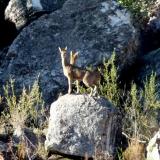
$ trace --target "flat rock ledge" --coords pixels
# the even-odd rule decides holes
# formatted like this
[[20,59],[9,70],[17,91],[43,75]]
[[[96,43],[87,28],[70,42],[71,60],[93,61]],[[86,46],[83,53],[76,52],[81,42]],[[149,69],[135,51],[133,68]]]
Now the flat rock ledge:
[[111,155],[109,156],[114,156],[115,150],[116,149],[115,145],[115,141],[119,128],[118,111],[110,102],[103,98],[91,97],[88,95],[82,94],[84,95],[70,95],[66,94],[51,104],[49,121],[48,132],[46,136],[45,147],[49,152],[82,157],[94,157],[98,155],[98,154],[102,154],[106,156]]

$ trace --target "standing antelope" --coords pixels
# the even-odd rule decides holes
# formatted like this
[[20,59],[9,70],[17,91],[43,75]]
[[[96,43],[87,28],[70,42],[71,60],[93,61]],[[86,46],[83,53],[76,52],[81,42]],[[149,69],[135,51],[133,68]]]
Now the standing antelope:
[[[83,82],[86,86],[91,88],[90,97],[93,93],[93,91],[97,92],[97,86],[100,82],[100,73],[97,71],[89,71],[85,69],[82,69],[78,67],[73,65],[74,64],[76,60],[78,55],[73,58],[73,52],[71,52],[71,56],[73,61],[72,62],[70,57],[71,64],[67,62],[67,47],[65,48],[60,48],[59,46],[59,52],[60,50],[62,64],[63,70],[64,75],[67,77],[68,81],[69,88],[68,89],[68,93],[71,94],[72,90],[72,81],[76,79],[78,84],[80,81],[84,81]],[[79,88],[77,88],[78,93],[79,92]],[[76,55],[75,53],[74,55]]]

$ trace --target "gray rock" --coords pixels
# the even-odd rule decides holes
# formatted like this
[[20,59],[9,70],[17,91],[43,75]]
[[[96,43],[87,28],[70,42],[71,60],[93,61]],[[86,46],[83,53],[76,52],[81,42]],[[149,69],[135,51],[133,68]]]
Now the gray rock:
[[114,155],[115,151],[115,139],[117,132],[120,127],[117,121],[118,117],[117,110],[106,100],[102,98],[94,98],[87,95],[66,95],[61,97],[51,105],[49,122],[48,131],[46,138],[45,146],[48,151],[53,152],[57,152],[64,154],[84,157],[87,153],[88,157],[94,157],[96,153],[104,153],[107,157],[107,153],[112,156]]
[[10,0],[10,1],[5,11],[5,18],[9,20],[14,23],[15,23],[17,29],[21,29],[23,27],[34,18],[38,16],[36,13],[44,11],[53,11],[62,7],[63,4],[66,0],[31,0]]
[[151,138],[147,146],[147,160],[160,160],[159,150],[160,140],[160,131],[159,131],[153,136],[152,140]]
[[81,67],[85,67],[91,65],[95,66],[101,64],[104,58],[108,59],[111,55],[115,47],[117,56],[119,57],[118,61],[121,69],[134,61],[134,57],[136,57],[135,51],[137,50],[138,42],[138,34],[132,24],[129,12],[122,8],[114,1],[106,1],[92,0],[88,1],[78,0],[67,0],[62,9],[56,11],[49,15],[45,15],[32,23],[22,30],[22,31],[12,44],[7,54],[6,61],[4,65],[3,73],[0,75],[0,79],[3,84],[10,76],[15,78],[17,82],[18,88],[22,87],[24,85],[31,85],[39,73],[40,75],[40,83],[44,97],[48,100],[53,101],[59,91],[65,91],[67,86],[67,81],[63,74],[61,62],[58,47],[68,46],[69,51],[71,50],[75,50],[79,51],[79,58],[77,64]]

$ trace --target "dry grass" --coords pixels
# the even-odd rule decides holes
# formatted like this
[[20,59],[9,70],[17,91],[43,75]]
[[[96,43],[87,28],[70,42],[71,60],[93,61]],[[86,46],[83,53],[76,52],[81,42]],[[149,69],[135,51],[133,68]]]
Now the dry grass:
[[131,142],[129,144],[128,148],[123,152],[123,156],[124,160],[145,160],[145,145],[144,143],[140,143],[136,138],[135,140],[131,140]]
[[17,156],[19,160],[25,160],[26,156],[26,145],[24,141],[21,141],[18,146],[17,152]]

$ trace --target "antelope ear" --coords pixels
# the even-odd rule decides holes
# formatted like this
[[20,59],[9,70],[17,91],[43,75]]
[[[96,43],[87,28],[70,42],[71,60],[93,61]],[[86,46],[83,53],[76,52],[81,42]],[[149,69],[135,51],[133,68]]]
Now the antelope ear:
[[59,51],[61,52],[62,51],[60,47],[58,47]]
[[75,56],[78,57],[79,52],[77,52],[76,51]]
[[67,50],[67,46],[66,45],[65,50]]

